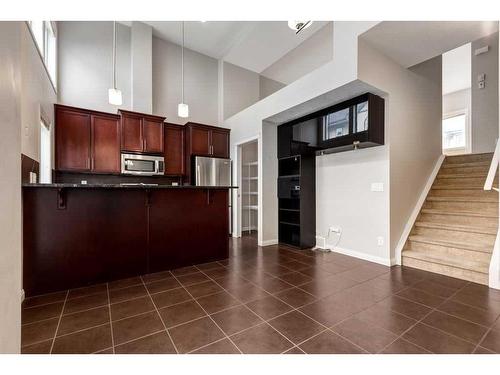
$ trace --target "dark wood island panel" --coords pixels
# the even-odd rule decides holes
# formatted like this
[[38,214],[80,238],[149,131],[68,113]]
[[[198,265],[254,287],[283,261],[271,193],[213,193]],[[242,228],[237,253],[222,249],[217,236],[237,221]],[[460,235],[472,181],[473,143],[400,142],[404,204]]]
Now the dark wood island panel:
[[200,263],[227,258],[229,249],[228,236],[228,188],[165,188],[57,187],[34,187],[24,186],[23,191],[23,285],[26,295],[30,296],[103,282]]

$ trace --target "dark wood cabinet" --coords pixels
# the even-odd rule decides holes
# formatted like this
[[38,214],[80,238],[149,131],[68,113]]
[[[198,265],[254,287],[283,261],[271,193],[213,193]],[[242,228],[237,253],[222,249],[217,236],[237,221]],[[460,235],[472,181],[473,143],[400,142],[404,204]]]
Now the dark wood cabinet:
[[91,151],[91,117],[90,113],[86,113],[70,107],[65,107],[56,105],[55,110],[55,138],[56,146],[55,159],[56,169],[68,171],[90,171]]
[[91,120],[92,147],[91,166],[91,171],[101,173],[120,173],[120,135],[119,116],[113,115],[92,115]]
[[203,156],[225,158],[229,158],[230,129],[211,126],[203,124],[188,122],[185,126],[185,143],[186,147],[185,154],[185,167],[187,179],[188,182],[193,182],[191,176],[191,164],[193,156]]
[[164,151],[163,127],[164,117],[156,116],[129,111],[121,110],[119,111],[121,118],[121,150],[125,152],[133,152],[154,153],[158,154]]
[[184,151],[185,147],[184,142],[184,126],[166,123],[164,126],[164,149],[165,171],[165,175],[179,176],[184,175],[185,171],[184,165],[185,163]]

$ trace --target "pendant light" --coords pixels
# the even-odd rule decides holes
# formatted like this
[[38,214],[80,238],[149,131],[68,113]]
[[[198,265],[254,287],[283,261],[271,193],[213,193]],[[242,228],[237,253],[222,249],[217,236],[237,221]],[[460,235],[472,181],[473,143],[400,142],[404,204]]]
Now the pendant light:
[[116,88],[116,41],[117,37],[116,20],[113,23],[113,49],[112,53],[113,61],[113,87],[108,90],[109,103],[113,105],[117,105],[118,106],[122,105],[122,91]]
[[178,106],[178,117],[185,118],[189,117],[189,109],[188,105],[184,102],[184,34],[185,36],[184,29],[184,21],[182,21],[182,39],[181,60],[181,86],[182,84],[181,91],[181,102]]

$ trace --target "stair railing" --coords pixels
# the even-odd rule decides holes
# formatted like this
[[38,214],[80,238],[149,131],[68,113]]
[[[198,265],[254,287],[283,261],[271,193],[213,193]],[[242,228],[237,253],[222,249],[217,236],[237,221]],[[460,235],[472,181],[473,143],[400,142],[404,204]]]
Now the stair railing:
[[500,144],[498,139],[496,145],[495,149],[486,180],[484,186],[484,190],[494,190],[499,191],[499,189],[494,187],[493,186],[494,181],[496,173],[500,166]]

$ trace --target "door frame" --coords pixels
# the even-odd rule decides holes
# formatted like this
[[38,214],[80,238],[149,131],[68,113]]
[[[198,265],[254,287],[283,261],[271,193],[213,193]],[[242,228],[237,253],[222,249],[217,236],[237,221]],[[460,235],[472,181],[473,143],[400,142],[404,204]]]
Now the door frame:
[[[232,216],[233,220],[233,227],[232,236],[238,238],[242,236],[242,196],[241,192],[242,186],[242,146],[248,143],[257,142],[257,147],[260,151],[261,139],[260,134],[241,140],[233,145],[233,151],[234,159],[233,164],[235,167],[233,170],[233,181],[236,181],[236,185],[238,189],[233,190],[233,195],[232,199],[233,205],[233,212]],[[261,175],[260,171],[261,165],[260,154],[258,151],[257,157],[259,173],[258,174],[259,178],[258,185],[258,197],[260,198],[261,194],[261,186],[260,181]],[[258,213],[261,211],[260,199],[258,201]],[[257,229],[258,233],[261,231],[260,224],[259,220]]]

